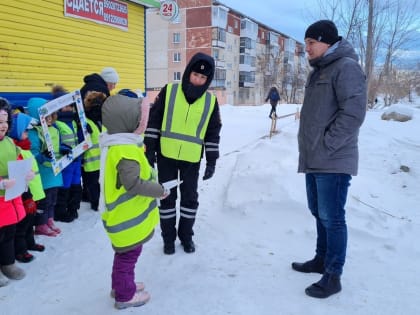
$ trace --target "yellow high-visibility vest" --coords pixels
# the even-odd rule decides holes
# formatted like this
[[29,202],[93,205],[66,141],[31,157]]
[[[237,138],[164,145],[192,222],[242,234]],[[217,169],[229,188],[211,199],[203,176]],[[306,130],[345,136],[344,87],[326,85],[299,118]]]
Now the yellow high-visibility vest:
[[76,124],[72,121],[73,129],[66,123],[62,121],[56,121],[55,123],[60,133],[61,139],[61,143],[65,144],[72,148],[76,147],[78,143],[77,132],[77,128]]
[[89,172],[98,171],[100,168],[100,156],[99,139],[100,131],[97,125],[90,119],[86,119],[87,123],[92,129],[92,134],[90,134],[92,145],[88,150],[84,152],[83,157],[83,168],[85,172]]
[[189,105],[182,91],[181,85],[177,84],[168,84],[166,94],[164,114],[162,124],[160,142],[162,155],[169,158],[191,162],[198,162],[201,158],[202,151],[205,133],[206,133],[211,114],[215,107],[216,97],[208,92],[205,93],[191,105]]
[[156,198],[128,194],[122,184],[119,188],[117,184],[118,172],[116,167],[122,159],[127,159],[137,161],[140,165],[140,178],[143,180],[151,180],[152,176],[152,171],[150,166],[144,153],[143,146],[140,147],[134,144],[118,145],[109,147],[105,164],[104,188],[105,204],[105,211],[102,215],[104,227],[111,241],[114,248],[123,248],[130,247],[143,242],[151,235],[155,227],[159,222],[159,213]]
[[38,165],[31,151],[27,150],[21,150],[22,158],[27,159],[33,158],[32,163],[32,170],[35,174],[35,176],[29,183],[29,188],[32,195],[32,199],[35,201],[41,200],[41,199],[45,198],[45,193],[42,184],[41,175],[40,177]]

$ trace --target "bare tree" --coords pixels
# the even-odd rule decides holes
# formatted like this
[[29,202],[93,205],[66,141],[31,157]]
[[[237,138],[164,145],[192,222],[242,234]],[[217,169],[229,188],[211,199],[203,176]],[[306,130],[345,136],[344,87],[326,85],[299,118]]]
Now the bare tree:
[[[330,1],[318,0],[318,6],[319,10],[317,18],[326,18],[334,21],[342,34],[348,41],[352,43],[359,55],[361,64],[365,71],[367,77],[368,89],[368,98],[372,106],[381,85],[385,84],[385,79],[388,80],[386,85],[394,84],[397,77],[393,71],[393,61],[398,53],[413,37],[415,30],[418,25],[416,12],[419,4],[414,0],[354,0]],[[375,71],[383,61],[383,69],[378,78],[375,78]],[[391,89],[384,88],[385,91],[391,91]]]
[[415,13],[416,3],[414,2],[408,5],[406,0],[403,6],[402,0],[389,3],[388,10],[384,13],[388,22],[388,26],[382,37],[383,47],[385,50],[385,58],[382,71],[380,76],[383,80],[385,96],[385,106],[389,106],[395,98],[391,93],[395,91],[390,87],[395,86],[395,81],[396,77],[394,73],[394,60],[398,53],[398,51],[410,42],[413,34],[416,30],[415,22],[417,17]]

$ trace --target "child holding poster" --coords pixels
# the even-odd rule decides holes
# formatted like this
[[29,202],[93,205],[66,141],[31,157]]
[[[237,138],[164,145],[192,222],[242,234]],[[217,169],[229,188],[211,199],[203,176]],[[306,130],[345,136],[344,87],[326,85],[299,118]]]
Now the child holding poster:
[[[0,287],[7,285],[8,279],[19,280],[25,278],[25,272],[15,264],[14,240],[16,229],[16,224],[25,217],[25,212],[21,197],[19,196],[10,200],[6,200],[5,195],[7,189],[11,189],[16,183],[16,178],[9,178],[8,167],[8,162],[21,159],[20,150],[7,135],[7,133],[12,125],[11,109],[7,100],[0,98]],[[33,177],[33,173],[27,175],[25,179],[29,182]]]
[[[56,237],[61,231],[54,223],[54,213],[58,188],[63,185],[61,172],[55,175],[52,168],[53,154],[47,147],[46,140],[41,125],[39,124],[27,132],[31,143],[31,151],[37,161],[41,177],[42,183],[46,197],[38,202],[37,212],[35,216],[35,234]],[[60,146],[60,137],[58,129],[53,126],[53,117],[50,115],[45,118],[48,127],[49,135],[53,148],[54,152],[59,152]],[[33,118],[40,120],[38,109],[42,106],[47,103],[47,100],[40,98],[31,98],[28,102],[28,114]]]

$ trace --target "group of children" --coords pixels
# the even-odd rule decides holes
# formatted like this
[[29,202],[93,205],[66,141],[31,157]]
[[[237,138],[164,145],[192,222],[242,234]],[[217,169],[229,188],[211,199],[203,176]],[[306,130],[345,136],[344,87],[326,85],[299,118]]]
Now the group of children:
[[[92,90],[100,90],[105,97],[110,95],[109,85],[114,88],[119,76],[113,68],[106,67],[100,75],[94,74],[97,83],[89,83],[89,76],[85,76],[85,84],[81,90],[85,103],[88,128],[94,146],[79,157],[73,157],[72,150],[85,138],[75,104],[65,106],[56,112],[43,118],[48,127],[49,147],[40,121],[39,109],[49,100],[36,97],[29,99],[26,106],[12,106],[5,98],[0,98],[0,287],[6,285],[9,279],[19,280],[25,276],[25,272],[14,262],[28,263],[34,259],[32,251],[44,251],[46,247],[35,242],[34,234],[54,237],[62,233],[54,221],[71,222],[77,218],[82,198],[82,177],[87,198],[93,210],[98,210],[99,196],[99,135],[101,128],[99,106],[94,106],[101,101],[90,96]],[[11,200],[5,200],[6,190],[15,186],[16,178],[9,178],[7,162],[32,158],[32,170],[27,179],[27,190],[20,196]],[[52,167],[53,158],[59,159],[67,155],[72,162],[56,175]],[[64,95],[68,92],[62,86],[55,86],[52,90],[51,100]]]
[[[35,235],[56,236],[62,232],[55,224],[54,219],[69,222],[77,218],[77,211],[80,207],[82,187],[80,177],[80,158],[76,158],[62,173],[54,174],[51,163],[53,158],[52,150],[48,148],[40,121],[38,109],[48,101],[41,98],[31,98],[28,102],[26,112],[12,107],[6,99],[0,98],[0,104],[0,161],[0,286],[6,285],[9,279],[19,280],[25,276],[25,272],[15,264],[15,260],[24,263],[31,262],[34,258],[30,251],[44,251],[45,247],[35,242]],[[68,121],[62,118],[60,112],[56,115],[50,115],[45,118],[56,158],[69,154],[78,143],[77,136],[77,126],[74,120]],[[16,183],[16,178],[9,177],[8,170],[8,161],[32,159],[32,172],[27,175],[27,190],[19,197],[9,200],[5,198],[6,190],[12,188]],[[70,107],[72,114],[74,110]]]
[[[45,98],[30,98],[25,111],[13,110],[6,99],[0,98],[0,287],[5,286],[10,279],[19,280],[25,278],[25,271],[14,262],[28,263],[35,258],[29,251],[43,251],[46,247],[36,243],[34,235],[57,236],[62,231],[55,225],[55,221],[71,222],[78,217],[78,213],[85,189],[92,210],[103,209],[102,221],[115,253],[111,279],[111,294],[115,299],[115,308],[120,309],[141,305],[147,302],[151,296],[144,290],[144,283],[135,283],[134,274],[135,264],[142,251],[142,245],[151,238],[159,219],[156,198],[165,199],[171,192],[157,182],[156,174],[149,164],[145,155],[142,136],[147,126],[150,105],[130,90],[122,90],[116,95],[110,97],[110,91],[117,83],[105,81],[107,76],[117,82],[118,77],[112,68],[105,68],[102,73],[85,76],[84,85],[80,90],[86,118],[86,128],[82,128],[75,105],[64,106],[57,112],[45,117],[39,115],[39,109],[48,102]],[[28,188],[20,197],[5,201],[6,190],[14,186],[17,180],[8,176],[8,162],[23,159],[32,159],[32,171],[25,176]],[[86,131],[90,136],[92,146],[80,156],[73,158],[72,151],[86,136]],[[56,175],[51,165],[54,158],[59,159],[66,155],[73,161]],[[61,87],[52,90],[52,98],[59,97],[67,93]],[[42,131],[47,124],[48,136]],[[46,119],[43,127],[40,119]]]

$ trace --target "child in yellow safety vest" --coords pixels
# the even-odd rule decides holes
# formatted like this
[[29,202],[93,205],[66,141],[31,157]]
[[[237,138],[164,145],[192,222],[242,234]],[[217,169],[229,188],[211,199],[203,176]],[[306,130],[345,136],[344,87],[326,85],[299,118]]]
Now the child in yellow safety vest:
[[147,124],[149,108],[149,102],[122,95],[115,95],[107,98],[102,107],[102,120],[107,132],[101,134],[100,140],[101,156],[101,175],[100,179],[101,195],[99,206],[99,210],[103,211],[102,216],[104,227],[115,251],[112,272],[112,294],[115,298],[115,308],[120,309],[143,305],[150,299],[150,295],[144,289],[144,284],[140,282],[136,283],[134,279],[134,271],[137,260],[141,253],[143,244],[153,236],[154,230],[159,221],[159,215],[156,198],[165,198],[170,194],[170,189],[165,189],[156,182],[156,177],[144,153],[142,136]]

